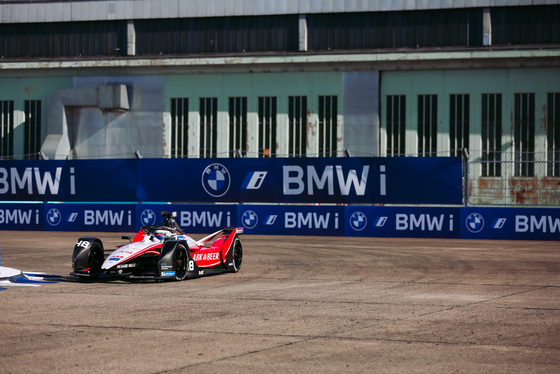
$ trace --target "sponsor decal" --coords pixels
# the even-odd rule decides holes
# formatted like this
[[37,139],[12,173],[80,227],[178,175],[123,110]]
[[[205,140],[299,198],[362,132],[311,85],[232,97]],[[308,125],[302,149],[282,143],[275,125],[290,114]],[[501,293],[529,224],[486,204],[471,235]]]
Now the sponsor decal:
[[153,210],[149,209],[145,209],[141,214],[141,221],[142,225],[151,225],[155,224],[156,219],[156,215]]
[[130,226],[132,223],[132,210],[90,210],[86,209],[84,212],[84,225],[88,226],[92,225],[99,226],[97,225],[114,226],[116,225],[121,226],[124,224]]
[[61,214],[59,210],[55,208],[51,208],[47,213],[47,221],[51,226],[55,226],[59,224],[61,221]]
[[[329,165],[325,167],[320,175],[314,165],[308,165],[306,169],[300,166],[294,165],[283,166],[283,189],[284,195],[297,195],[306,194],[311,196],[315,194],[315,189],[320,190],[326,189],[330,196],[335,195],[335,187],[336,185],[342,196],[349,196],[352,191],[358,196],[365,196],[369,171],[369,165],[364,165],[361,171],[352,169],[345,171],[341,165]],[[384,174],[381,182],[381,190],[384,196],[386,193],[386,180]],[[383,173],[385,173],[385,167],[383,167]]]
[[72,223],[76,221],[78,217],[78,213],[76,212],[72,212],[68,217],[66,221],[69,223]]
[[[396,230],[415,230],[436,232],[446,231],[446,218],[445,214],[396,214]],[[453,215],[449,214],[447,222],[448,222],[449,231],[453,231]]]
[[133,268],[136,267],[136,263],[128,263],[130,264],[125,264],[117,265],[117,269],[129,268]]
[[275,222],[277,218],[277,215],[269,215],[265,220],[265,225],[273,225]]
[[205,191],[210,195],[214,197],[221,197],[227,193],[230,187],[231,181],[230,174],[227,168],[221,164],[218,163],[214,163],[205,168],[202,174],[202,185]]
[[[15,167],[8,168],[0,167],[0,195],[17,195],[20,191],[25,191],[30,195],[34,194],[43,195],[51,194],[58,196],[62,178],[62,167],[57,167],[54,172],[43,170],[39,167],[27,167],[22,171]],[[69,168],[70,184],[70,194],[75,196],[75,172],[74,167]]]
[[374,223],[374,226],[377,227],[383,227],[386,223],[388,219],[388,217],[386,216],[380,216],[382,217],[377,217]]
[[528,232],[532,233],[536,232],[543,233],[560,233],[560,218],[550,215],[515,215],[515,233],[521,232],[523,233]]
[[167,276],[175,276],[175,271],[164,271],[163,273],[162,271],[162,276],[166,277]]
[[491,226],[494,229],[502,229],[505,224],[507,220],[506,218],[498,218],[494,220]]
[[350,222],[351,228],[355,230],[356,231],[360,231],[364,229],[367,225],[367,219],[365,214],[359,211],[358,212],[354,212],[350,217]]
[[253,211],[249,210],[244,212],[242,216],[242,220],[243,226],[249,229],[255,228],[258,222],[258,218],[257,214]]
[[241,188],[244,189],[260,189],[263,183],[268,172],[264,171],[254,171],[256,172],[252,172],[248,173],[243,183]]
[[[330,221],[334,224],[334,229],[338,229],[339,225],[339,214],[335,213],[331,216],[331,212],[323,214],[315,212],[285,212],[284,217],[284,228],[292,229],[296,228],[299,229],[303,228],[314,229],[328,229]],[[331,221],[331,217],[333,218]]]
[[481,231],[483,229],[484,225],[484,220],[481,214],[477,213],[472,213],[467,216],[465,223],[466,227],[469,231],[473,233],[477,233]]
[[219,260],[219,254],[218,252],[212,253],[195,253],[193,256],[193,260],[196,261],[206,261]]
[[[216,213],[211,211],[202,210],[204,211],[181,211],[179,215],[179,224],[181,228],[190,227],[219,227],[223,225],[223,212]],[[225,219],[227,227],[231,224],[231,212],[227,211]]]
[[[0,225],[8,224],[25,225],[39,224],[39,209],[0,209]],[[35,217],[35,220],[32,219]]]

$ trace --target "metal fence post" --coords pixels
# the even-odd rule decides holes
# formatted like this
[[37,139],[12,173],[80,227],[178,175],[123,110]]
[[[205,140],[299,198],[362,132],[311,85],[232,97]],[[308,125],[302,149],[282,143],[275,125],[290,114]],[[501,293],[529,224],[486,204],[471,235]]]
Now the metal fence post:
[[463,189],[464,193],[464,206],[468,206],[469,204],[470,187],[469,178],[469,153],[467,148],[463,148],[462,150],[463,168],[463,177],[464,185]]

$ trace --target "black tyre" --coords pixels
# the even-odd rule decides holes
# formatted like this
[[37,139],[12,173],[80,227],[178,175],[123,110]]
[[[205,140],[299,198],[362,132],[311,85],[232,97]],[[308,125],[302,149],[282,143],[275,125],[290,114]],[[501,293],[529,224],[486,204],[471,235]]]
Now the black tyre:
[[230,272],[235,273],[239,271],[242,263],[243,252],[242,247],[241,241],[239,239],[235,239],[233,246],[232,267],[231,265]]
[[189,261],[189,257],[186,248],[182,243],[176,246],[174,255],[175,271],[175,280],[181,281],[185,279],[187,275]]

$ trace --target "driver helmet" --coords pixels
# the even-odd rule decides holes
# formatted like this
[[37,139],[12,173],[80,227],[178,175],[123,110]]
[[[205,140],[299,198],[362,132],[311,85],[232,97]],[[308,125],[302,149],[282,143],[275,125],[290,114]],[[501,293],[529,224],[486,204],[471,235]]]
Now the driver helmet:
[[163,230],[157,230],[152,233],[152,234],[157,240],[162,241],[166,240],[167,238],[171,237],[171,233],[169,231]]

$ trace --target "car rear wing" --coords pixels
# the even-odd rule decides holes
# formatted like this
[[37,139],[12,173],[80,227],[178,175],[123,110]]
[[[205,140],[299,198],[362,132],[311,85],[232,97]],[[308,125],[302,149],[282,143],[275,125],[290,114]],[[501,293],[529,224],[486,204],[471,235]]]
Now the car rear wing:
[[232,228],[234,227],[228,227],[213,233],[203,238],[196,242],[197,246],[203,246],[211,242],[216,238],[217,238],[221,236],[227,236],[231,238],[233,241],[233,238],[237,236],[242,234],[244,232],[244,228],[242,227]]

